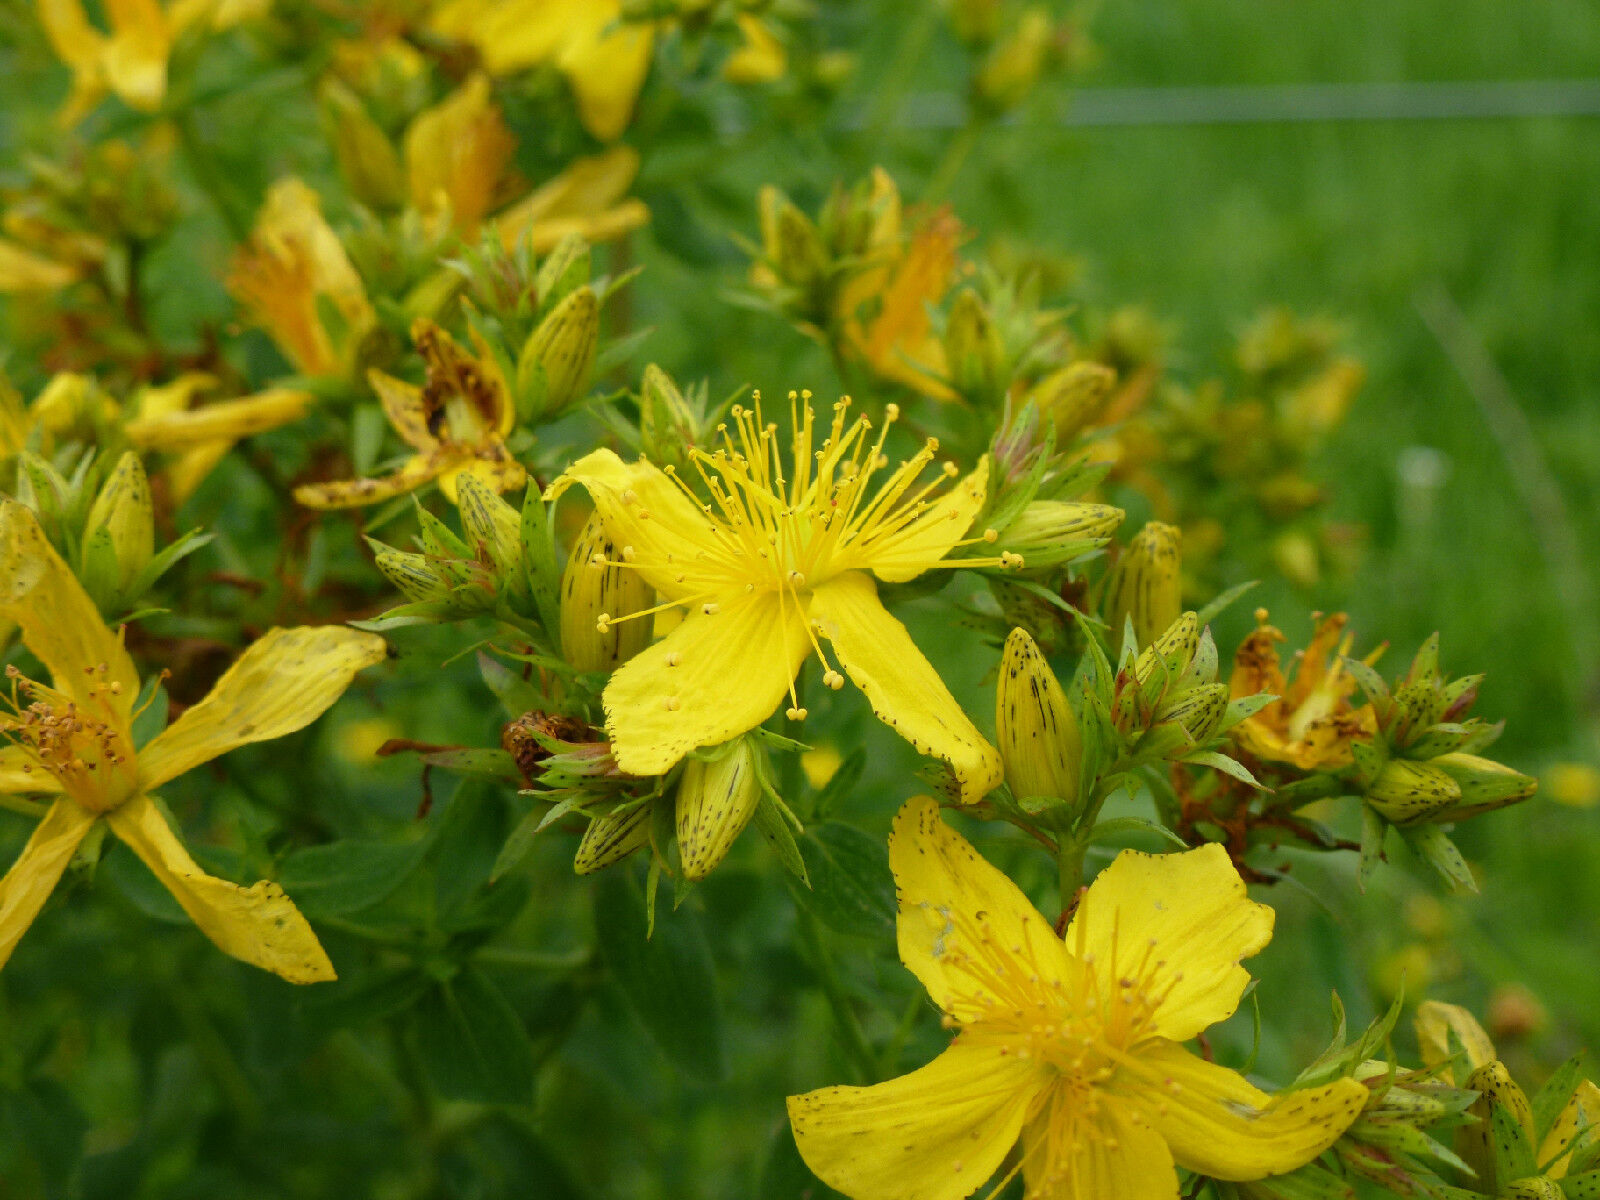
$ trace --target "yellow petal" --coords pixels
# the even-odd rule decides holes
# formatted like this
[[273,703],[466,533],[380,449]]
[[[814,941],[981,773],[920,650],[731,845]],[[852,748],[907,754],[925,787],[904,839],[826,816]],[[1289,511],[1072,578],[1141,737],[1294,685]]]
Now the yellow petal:
[[299,419],[307,412],[314,400],[312,393],[298,389],[270,388],[254,395],[208,404],[198,408],[136,418],[126,424],[125,431],[136,446],[166,450],[187,450],[220,441],[230,444],[248,436],[277,428]]
[[476,45],[487,69],[497,77],[548,61],[557,53],[568,33],[572,19],[571,4],[550,0],[448,0],[434,11],[429,24],[435,32]]
[[[62,790],[60,782],[40,765],[37,756],[30,750],[19,744],[0,743],[0,794],[11,795],[30,793],[55,794]],[[0,734],[6,726],[0,722]]]
[[180,507],[212,472],[232,447],[232,442],[218,441],[195,447],[178,455],[165,469],[171,503],[174,508]]
[[105,7],[114,32],[103,52],[103,62],[108,82],[121,99],[131,107],[147,111],[159,109],[165,94],[167,82],[167,61],[171,43],[171,35],[158,0],[105,0]]
[[[55,688],[93,712],[106,704],[125,728],[139,689],[139,678],[119,636],[110,630],[76,578],[45,537],[30,509],[14,501],[0,501],[0,616],[20,626],[25,645],[52,673]],[[98,690],[102,684],[114,685],[109,693]]]
[[569,233],[577,233],[591,241],[608,240],[642,224],[648,217],[648,210],[638,200],[623,200],[639,169],[639,152],[621,144],[597,155],[576,159],[568,167],[524,199],[504,210],[495,220],[495,226],[509,251],[526,237],[535,253],[544,253]]
[[1184,1041],[1234,1012],[1250,978],[1238,961],[1259,952],[1271,938],[1274,910],[1248,900],[1245,886],[1223,847],[1214,843],[1186,852],[1156,855],[1124,850],[1093,882],[1082,900],[1065,938],[1067,949],[1109,981],[1133,975],[1147,995],[1161,997],[1148,1029],[1175,1041]]
[[68,798],[57,799],[34,831],[18,858],[0,881],[0,967],[8,960],[18,942],[37,916],[80,842],[97,818]]
[[1042,988],[1074,978],[1077,969],[1051,927],[1013,882],[981,857],[972,846],[942,820],[937,804],[927,796],[908,800],[896,817],[889,845],[890,863],[896,880],[899,909],[897,928],[899,955],[943,1011],[963,1021],[983,1014],[993,966],[989,949],[1000,948],[1027,974],[1039,976]]
[[415,455],[389,476],[299,485],[294,490],[295,500],[306,507],[323,510],[362,506],[380,502],[418,489],[458,462],[437,451]]
[[37,11],[47,36],[59,59],[78,70],[97,63],[106,40],[105,35],[92,26],[82,5],[78,0],[37,0]]
[[442,200],[447,206],[455,229],[469,236],[493,207],[516,148],[516,141],[491,99],[487,75],[473,74],[462,87],[437,105],[417,115],[406,130],[403,146],[412,205],[422,212],[431,214]]
[[871,567],[878,578],[886,582],[901,582],[913,579],[943,558],[967,532],[986,500],[989,462],[986,454],[974,470],[931,505],[927,511],[904,528],[881,541],[874,539],[861,544],[859,553],[861,565]]
[[1469,1011],[1459,1006],[1437,1001],[1424,1001],[1417,1009],[1415,1025],[1422,1060],[1429,1069],[1437,1068],[1449,1061],[1454,1051],[1450,1043],[1452,1034],[1466,1052],[1465,1068],[1454,1071],[1454,1082],[1461,1085],[1471,1072],[1495,1060],[1497,1056],[1492,1041]]
[[1081,1095],[1067,1088],[1057,1088],[1023,1132],[1023,1168],[1028,1197],[1079,1200],[1177,1200],[1178,1184],[1172,1156],[1165,1142],[1139,1115],[1116,1103],[1103,1100],[1098,1112],[1083,1112]]
[[[634,546],[640,558],[652,562],[696,563],[705,549],[719,550],[722,540],[703,511],[662,471],[644,460],[627,465],[610,450],[601,449],[584,456],[547,489],[545,500],[554,502],[573,482],[584,486],[603,522],[610,540],[621,547]],[[644,568],[639,573],[669,601],[687,594],[674,569]]]
[[974,803],[1001,782],[1002,770],[999,755],[972,724],[899,621],[889,614],[878,599],[876,587],[868,574],[853,571],[837,576],[815,588],[810,615],[830,641],[848,677],[864,692],[875,713],[920,752],[943,760],[950,766],[964,803]]
[[722,70],[723,77],[730,82],[741,84],[756,84],[770,82],[782,77],[786,68],[786,53],[782,44],[760,18],[750,13],[738,13],[736,18],[744,43],[725,59]]
[[1328,1085],[1268,1096],[1233,1071],[1204,1060],[1172,1042],[1156,1041],[1136,1048],[1125,1072],[1127,1093],[1166,1142],[1175,1161],[1184,1168],[1224,1180],[1251,1180],[1295,1170],[1328,1149],[1362,1112],[1371,1094],[1364,1085],[1346,1077]]
[[788,1098],[787,1106],[798,1150],[810,1169],[829,1186],[860,1200],[962,1200],[990,1178],[1018,1139],[1029,1106],[1044,1082],[1039,1068],[1002,1055],[992,1048],[965,1045],[959,1040],[918,1071],[871,1087],[831,1087]]
[[1561,1113],[1546,1134],[1540,1146],[1537,1161],[1544,1174],[1553,1179],[1565,1178],[1571,1157],[1569,1147],[1580,1130],[1600,1123],[1600,1088],[1587,1079],[1578,1085]]
[[75,281],[80,275],[79,269],[55,261],[32,252],[4,239],[0,239],[0,293],[11,293],[41,291],[54,291]]
[[374,368],[368,371],[369,383],[379,398],[384,413],[394,430],[406,443],[419,450],[430,450],[438,445],[438,440],[428,428],[427,413],[421,389],[415,385],[395,378]]
[[141,858],[205,935],[224,952],[298,984],[335,979],[332,965],[307,921],[278,884],[264,880],[246,888],[206,874],[189,855],[149,796],[141,794],[106,817],[113,831]]
[[653,57],[654,33],[649,24],[626,24],[618,26],[608,20],[602,28],[610,32],[588,32],[570,39],[560,52],[558,64],[574,92],[582,124],[597,140],[610,141],[622,135],[630,122]]
[[140,780],[147,791],[240,745],[282,737],[311,723],[339,698],[359,671],[384,659],[387,647],[380,636],[341,626],[274,628],[253,643],[216,683],[211,692],[141,750],[138,757]]
[[811,647],[803,622],[791,605],[785,610],[774,592],[726,598],[709,616],[697,606],[669,636],[636,655],[615,672],[602,695],[616,763],[626,772],[643,775],[663,774],[694,748],[722,743],[760,724],[779,706]]

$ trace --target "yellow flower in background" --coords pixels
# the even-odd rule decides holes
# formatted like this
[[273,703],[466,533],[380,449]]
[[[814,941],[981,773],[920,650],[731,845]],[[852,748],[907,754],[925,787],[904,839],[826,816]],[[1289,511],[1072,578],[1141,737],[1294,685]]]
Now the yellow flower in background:
[[986,1182],[1021,1142],[1020,1171],[1029,1199],[1177,1200],[1177,1166],[1219,1179],[1251,1180],[1296,1169],[1327,1149],[1363,1110],[1370,1092],[1352,1079],[1270,1097],[1238,1074],[1187,1051],[1181,1044],[1234,1013],[1250,979],[1239,963],[1271,940],[1273,910],[1252,902],[1221,845],[1158,857],[1124,850],[1086,891],[1063,941],[1012,882],[943,822],[932,799],[909,801],[896,819],[889,852],[899,895],[899,954],[958,1032],[947,1050],[916,1072],[872,1087],[830,1087],[788,1099],[789,1114],[801,1156],[824,1183],[860,1200],[961,1200]]
[[871,203],[875,219],[865,258],[871,264],[848,280],[840,290],[837,315],[847,348],[881,378],[900,383],[930,397],[947,400],[957,397],[945,381],[948,372],[942,339],[934,333],[929,309],[943,299],[954,281],[958,265],[957,250],[965,235],[960,222],[946,209],[935,210],[921,218],[907,236],[902,230],[904,218],[898,188],[883,169],[874,170]]
[[767,23],[753,13],[739,12],[735,17],[741,36],[741,43],[723,63],[722,78],[737,84],[758,84],[772,82],[782,77],[787,68],[787,55],[782,44]]
[[493,354],[476,330],[471,331],[478,356],[469,355],[449,334],[430,321],[421,318],[413,325],[413,339],[428,371],[425,386],[419,387],[372,369],[368,378],[394,431],[416,452],[395,472],[387,477],[303,485],[295,489],[295,499],[311,508],[326,509],[367,505],[410,492],[434,480],[454,503],[457,479],[461,471],[470,470],[497,492],[522,485],[526,478],[525,468],[514,459],[503,441],[515,425],[516,413],[507,385]]
[[474,45],[486,69],[497,77],[548,64],[559,70],[571,86],[583,126],[596,138],[608,142],[620,136],[629,124],[653,57],[654,27],[650,22],[623,22],[621,0],[447,0],[435,8],[429,25],[433,32]]
[[117,421],[121,410],[119,405],[88,376],[69,371],[55,374],[31,404],[26,404],[4,376],[0,373],[0,463],[36,443],[38,452],[47,458],[53,455],[59,442],[74,441],[92,442]]
[[37,0],[38,16],[57,55],[74,73],[73,89],[60,117],[63,124],[75,124],[111,92],[130,107],[150,113],[159,109],[166,95],[168,62],[174,41],[187,29],[205,27],[216,31],[267,12],[271,0],[179,0],[164,7],[156,0],[106,0],[103,6],[110,28],[108,33],[93,26],[80,0]]
[[0,501],[0,618],[19,625],[24,643],[52,674],[49,687],[8,671],[12,681],[10,712],[0,712],[0,793],[54,796],[44,818],[0,883],[0,965],[5,962],[42,907],[81,841],[101,820],[142,859],[204,933],[228,954],[300,983],[334,978],[332,967],[306,920],[278,885],[264,881],[246,888],[206,874],[183,847],[155,799],[156,788],[244,743],[274,739],[305,727],[338,699],[359,670],[383,660],[383,639],[344,627],[273,629],[249,647],[206,697],[137,752],[132,741],[133,708],[141,684],[120,637],[104,625],[92,602],[43,534],[30,509]]
[[61,262],[33,251],[4,238],[0,238],[0,294],[31,292],[53,292],[74,282],[82,276],[84,268],[80,265]]
[[[252,321],[267,332],[300,374],[315,377],[335,374],[345,367],[356,342],[375,322],[375,315],[362,282],[333,229],[325,222],[317,194],[298,178],[289,177],[272,184],[248,242],[238,252],[227,278],[228,291],[242,304]],[[333,328],[328,324],[327,314],[336,316]]]
[[[1369,704],[1357,708],[1349,702],[1358,685],[1343,664],[1353,645],[1353,635],[1346,633],[1347,615],[1335,614],[1319,619],[1306,650],[1297,657],[1291,682],[1281,668],[1276,646],[1285,636],[1268,622],[1265,609],[1257,611],[1258,628],[1243,641],[1237,651],[1229,688],[1233,699],[1265,693],[1279,697],[1235,728],[1233,735],[1242,749],[1262,760],[1290,763],[1304,770],[1342,767],[1353,762],[1351,743],[1376,736],[1376,720]],[[1376,653],[1367,658],[1368,663],[1376,661]]]
[[1600,1121],[1600,1088],[1586,1078],[1578,1082],[1560,1109],[1549,1108],[1548,1126],[1539,1128],[1525,1092],[1511,1078],[1489,1037],[1468,1010],[1452,1004],[1428,1001],[1418,1006],[1415,1023],[1423,1063],[1457,1086],[1480,1093],[1469,1112],[1478,1122],[1457,1130],[1456,1151],[1475,1174],[1464,1185],[1490,1196],[1559,1197],[1563,1194],[1556,1182],[1567,1177],[1573,1144],[1582,1131]]
[[526,240],[536,254],[544,254],[572,233],[592,242],[613,239],[645,223],[649,212],[639,200],[626,197],[640,166],[638,152],[623,145],[572,162],[564,170],[515,203],[504,204],[522,185],[511,168],[516,143],[490,93],[488,77],[478,74],[439,104],[417,115],[404,135],[404,154],[410,204],[436,222],[447,214],[452,228],[465,237],[471,237],[488,218],[509,250]]
[[[660,775],[697,747],[719,744],[762,723],[788,695],[791,720],[805,717],[793,687],[798,670],[813,652],[824,663],[824,684],[838,690],[848,674],[880,716],[919,751],[949,763],[964,801],[976,801],[1001,781],[999,755],[978,732],[901,624],[882,606],[874,579],[902,583],[940,566],[1020,565],[1017,557],[949,560],[959,546],[992,539],[963,537],[986,500],[988,461],[939,495],[959,472],[949,462],[931,483],[918,482],[938,450],[934,439],[885,478],[884,441],[899,412],[891,405],[875,439],[869,419],[847,420],[848,399],[836,403],[831,426],[817,450],[810,394],[790,394],[792,448],[786,468],[774,425],[767,425],[760,406],[733,409],[736,437],[722,427],[724,446],[712,452],[690,450],[690,461],[713,501],[705,505],[671,468],[664,471],[644,460],[627,465],[610,450],[596,450],[572,466],[546,493],[552,501],[574,482],[586,488],[623,565],[637,571],[659,593],[663,608],[683,608],[688,615],[666,637],[633,657],[613,675],[604,693],[607,727],[618,764],[631,774]],[[822,640],[829,641],[844,673],[831,667]]]
[[165,470],[172,505],[181,505],[237,442],[248,436],[274,429],[302,418],[315,399],[309,391],[271,387],[253,395],[197,405],[198,396],[216,389],[219,380],[205,373],[190,372],[165,385],[146,387],[136,394],[130,406],[135,415],[123,425],[127,437],[140,449],[170,452],[175,456]]

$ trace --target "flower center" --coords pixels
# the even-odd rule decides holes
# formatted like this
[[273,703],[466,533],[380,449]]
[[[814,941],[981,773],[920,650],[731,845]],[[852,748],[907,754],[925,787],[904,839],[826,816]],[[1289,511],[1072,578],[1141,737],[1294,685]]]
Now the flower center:
[[[29,751],[42,771],[54,777],[69,796],[88,811],[109,812],[133,796],[138,788],[135,755],[122,717],[112,698],[121,694],[121,683],[103,681],[107,667],[90,668],[91,676],[101,676],[88,686],[89,701],[83,705],[62,693],[22,676],[13,666],[5,669],[13,687],[3,703],[8,712],[0,712],[0,736]],[[24,764],[25,773],[33,764]]]

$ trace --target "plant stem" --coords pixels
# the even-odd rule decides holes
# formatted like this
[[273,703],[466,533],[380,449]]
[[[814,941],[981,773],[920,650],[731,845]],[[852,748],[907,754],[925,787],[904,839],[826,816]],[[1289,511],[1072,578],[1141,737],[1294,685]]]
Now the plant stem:
[[955,180],[975,145],[982,130],[983,122],[978,117],[969,117],[967,122],[948,143],[944,154],[923,192],[922,201],[931,205],[941,201]]
[[1074,903],[1078,889],[1082,886],[1086,843],[1075,836],[1063,835],[1058,845],[1058,879],[1060,906],[1063,912],[1069,911]]
[[861,1083],[878,1082],[878,1064],[855,1012],[844,991],[833,960],[826,947],[815,917],[803,909],[798,912],[799,931],[835,1020],[835,1030],[842,1048],[856,1070]]

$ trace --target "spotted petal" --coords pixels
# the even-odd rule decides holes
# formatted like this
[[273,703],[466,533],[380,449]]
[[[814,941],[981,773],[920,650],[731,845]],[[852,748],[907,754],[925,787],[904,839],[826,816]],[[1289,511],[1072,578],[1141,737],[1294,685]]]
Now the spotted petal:
[[758,593],[723,601],[712,615],[695,608],[667,637],[635,655],[614,674],[602,695],[616,763],[626,772],[643,775],[663,774],[694,748],[722,743],[760,724],[779,706],[811,647],[803,621],[792,605],[782,606],[777,593]]
[[1001,782],[1002,770],[998,753],[975,728],[903,626],[882,605],[871,577],[863,572],[846,572],[815,588],[810,614],[831,643],[847,675],[865,694],[875,713],[920,752],[946,761],[953,772],[963,803],[974,803]]
[[1362,1112],[1371,1094],[1361,1083],[1345,1078],[1324,1086],[1293,1091],[1273,1097],[1257,1089],[1236,1072],[1204,1060],[1173,1042],[1157,1041],[1139,1047],[1125,1073],[1128,1098],[1140,1106],[1180,1166],[1218,1179],[1244,1181],[1287,1172],[1306,1164],[1331,1146]]
[[627,465],[613,451],[602,449],[588,454],[573,465],[547,489],[545,500],[554,502],[573,482],[582,485],[588,492],[613,544],[634,547],[640,559],[653,565],[640,568],[640,574],[669,601],[687,595],[686,585],[678,582],[676,564],[698,564],[704,554],[720,549],[719,535],[703,512],[665,472],[643,460]]
[[1183,853],[1154,855],[1125,850],[1092,882],[1066,934],[1066,948],[1108,980],[1136,977],[1144,995],[1159,999],[1149,1030],[1176,1041],[1186,1040],[1234,1012],[1250,978],[1238,961],[1259,952],[1272,937],[1273,910],[1248,900],[1244,883],[1221,846],[1215,843]]
[[384,659],[387,650],[382,637],[341,626],[274,628],[250,646],[201,701],[190,708],[140,752],[138,760],[142,787],[151,790],[195,767],[241,745],[282,737],[311,723],[342,695],[357,672]]
[[323,510],[361,506],[380,502],[414,491],[440,475],[454,461],[440,451],[415,454],[389,476],[300,485],[294,489],[294,498],[305,507]]
[[940,561],[967,532],[986,499],[990,459],[984,455],[976,468],[903,529],[878,543],[870,542],[861,548],[862,565],[871,567],[878,578],[886,582],[904,582],[916,577]]
[[[108,702],[125,727],[140,685],[137,674],[119,636],[110,630],[72,572],[49,543],[30,509],[14,501],[0,501],[0,617],[13,621],[20,627],[25,645],[50,671],[56,688],[87,708],[95,709]],[[113,692],[96,695],[88,689],[103,683],[113,685]]]
[[963,1021],[982,1015],[998,952],[1018,974],[1039,977],[1041,989],[1069,979],[1077,969],[1051,927],[1011,880],[981,857],[968,841],[943,822],[937,804],[927,796],[909,800],[897,815],[889,844],[890,864],[896,880],[899,909],[897,926],[899,955],[944,1012]]
[[421,388],[373,368],[368,371],[368,382],[380,399],[383,412],[394,430],[407,444],[420,451],[432,450],[439,441],[428,428],[426,409]]
[[149,796],[141,794],[106,817],[113,831],[141,858],[205,935],[227,954],[301,984],[335,979],[335,971],[307,921],[278,884],[264,880],[246,888],[206,874],[191,858]]
[[800,1156],[822,1181],[849,1196],[877,1200],[962,1200],[990,1178],[1017,1140],[1029,1106],[1043,1086],[1039,1069],[989,1047],[969,1046],[958,1040],[929,1064],[909,1074],[871,1087],[831,1087],[788,1098],[788,1110]]
[[1556,1121],[1547,1132],[1540,1146],[1537,1161],[1543,1172],[1551,1179],[1565,1178],[1572,1156],[1571,1147],[1579,1132],[1600,1123],[1600,1088],[1588,1080],[1583,1080],[1574,1091]]
[[34,831],[17,859],[0,881],[0,967],[4,964],[45,903],[80,842],[96,820],[96,816],[65,797],[56,800]]
[[1419,1049],[1424,1065],[1431,1069],[1440,1067],[1450,1061],[1454,1052],[1452,1041],[1459,1043],[1465,1054],[1465,1062],[1455,1074],[1462,1085],[1470,1073],[1496,1059],[1497,1053],[1490,1038],[1470,1012],[1458,1005],[1429,1000],[1419,1005],[1415,1019]]

